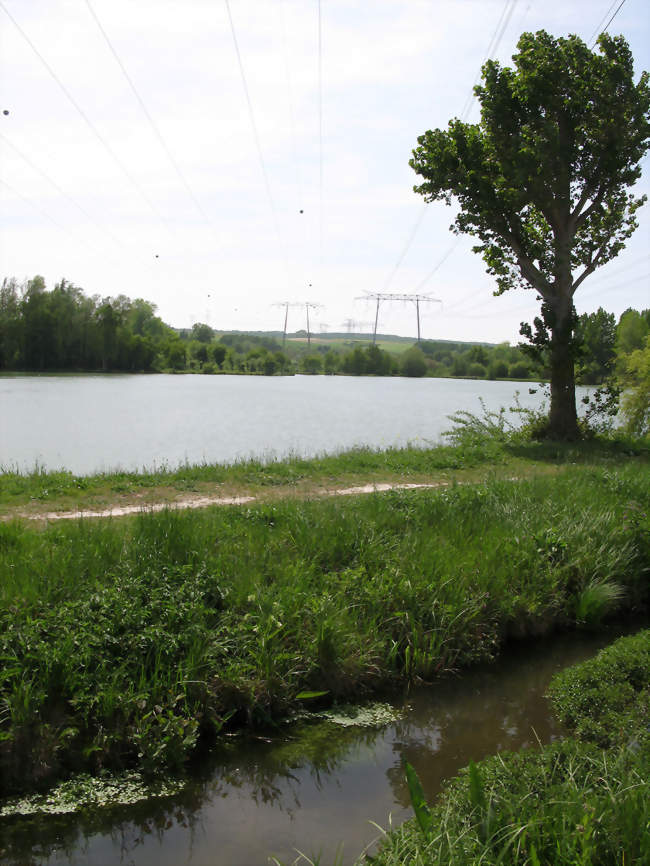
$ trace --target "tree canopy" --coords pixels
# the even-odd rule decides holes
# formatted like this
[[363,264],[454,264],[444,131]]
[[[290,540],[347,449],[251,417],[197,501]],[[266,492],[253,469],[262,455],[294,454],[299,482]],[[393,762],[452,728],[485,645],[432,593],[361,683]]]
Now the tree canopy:
[[481,108],[481,123],[469,124],[453,118],[446,130],[431,130],[420,136],[409,165],[425,180],[414,189],[429,201],[459,202],[460,211],[452,228],[477,237],[480,243],[472,249],[483,256],[488,272],[496,278],[496,295],[518,286],[536,291],[541,302],[541,315],[533,325],[522,324],[522,333],[548,355],[551,377],[550,436],[573,439],[578,435],[574,365],[576,353],[574,293],[589,275],[617,255],[637,225],[635,214],[646,198],[634,196],[628,189],[641,175],[640,161],[650,144],[650,90],[646,71],[635,84],[631,52],[624,38],[601,34],[597,51],[592,51],[576,36],[557,39],[543,31],[521,35],[511,68],[490,60],[483,66],[483,83],[475,89]]

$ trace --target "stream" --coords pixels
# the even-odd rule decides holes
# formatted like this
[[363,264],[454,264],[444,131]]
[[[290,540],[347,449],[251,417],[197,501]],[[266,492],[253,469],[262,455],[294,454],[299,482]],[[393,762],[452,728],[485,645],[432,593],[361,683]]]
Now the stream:
[[0,822],[1,853],[9,864],[47,864],[157,866],[262,866],[272,855],[286,865],[296,861],[298,850],[311,857],[321,854],[321,866],[332,866],[337,855],[348,865],[381,834],[372,821],[385,828],[412,816],[402,765],[405,759],[416,768],[428,799],[437,795],[443,782],[469,763],[497,751],[533,748],[561,734],[543,695],[553,673],[590,656],[622,633],[620,625],[615,630],[562,635],[535,642],[511,645],[498,663],[474,669],[389,701],[399,718],[376,727],[342,726],[323,721],[287,725],[258,736],[227,737],[192,769],[189,783],[179,795],[85,814],[17,818]]

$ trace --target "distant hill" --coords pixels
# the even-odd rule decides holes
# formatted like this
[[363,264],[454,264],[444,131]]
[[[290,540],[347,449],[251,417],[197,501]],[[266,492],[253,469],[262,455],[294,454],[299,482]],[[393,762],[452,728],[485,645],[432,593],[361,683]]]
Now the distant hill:
[[[311,342],[316,343],[323,343],[344,341],[349,342],[372,342],[373,338],[372,332],[349,333],[345,332],[311,332]],[[219,337],[226,334],[241,335],[247,335],[259,337],[268,337],[282,340],[284,332],[276,330],[269,331],[235,330],[230,331],[215,329],[215,336]],[[377,333],[376,338],[377,343],[388,343],[405,344],[412,347],[417,341],[415,337],[406,337],[397,335]],[[451,340],[439,338],[422,340],[422,342],[469,346],[482,346],[491,347],[497,344],[487,342]],[[287,332],[286,339],[290,340],[301,341],[307,338],[307,331],[302,328],[294,332]],[[174,329],[180,332],[186,329]]]

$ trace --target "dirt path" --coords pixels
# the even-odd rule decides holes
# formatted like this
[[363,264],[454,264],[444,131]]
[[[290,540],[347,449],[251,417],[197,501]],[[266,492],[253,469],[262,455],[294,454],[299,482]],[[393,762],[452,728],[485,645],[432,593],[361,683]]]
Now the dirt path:
[[[231,506],[264,501],[266,497],[260,496],[190,496],[175,500],[148,504],[143,503],[131,505],[117,506],[99,510],[84,509],[71,511],[53,511],[33,513],[16,512],[12,515],[3,515],[0,519],[5,521],[15,517],[30,520],[71,520],[83,518],[105,518],[118,517],[146,512],[157,512],[167,509],[171,510],[196,509],[212,506]],[[392,490],[402,490],[446,487],[451,482],[443,481],[429,483],[371,483],[364,485],[344,488],[318,489],[311,494],[317,496],[342,496],[361,495]]]

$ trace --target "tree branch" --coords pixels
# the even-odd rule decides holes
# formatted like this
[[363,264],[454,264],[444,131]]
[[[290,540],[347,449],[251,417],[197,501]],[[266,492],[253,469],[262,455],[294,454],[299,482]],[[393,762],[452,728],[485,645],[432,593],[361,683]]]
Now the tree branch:
[[545,298],[552,293],[552,288],[542,273],[534,264],[532,260],[523,250],[523,246],[515,229],[509,226],[507,221],[504,217],[501,232],[504,238],[511,247],[516,256],[520,270],[525,279]]
[[585,268],[581,275],[574,281],[571,291],[572,296],[574,295],[576,290],[587,277],[597,268],[599,261],[607,247],[605,243],[598,251],[596,255]]
[[602,186],[597,195],[587,209],[573,220],[573,216],[572,219],[574,231],[577,231],[587,220],[592,213],[601,205],[607,191],[607,186]]

